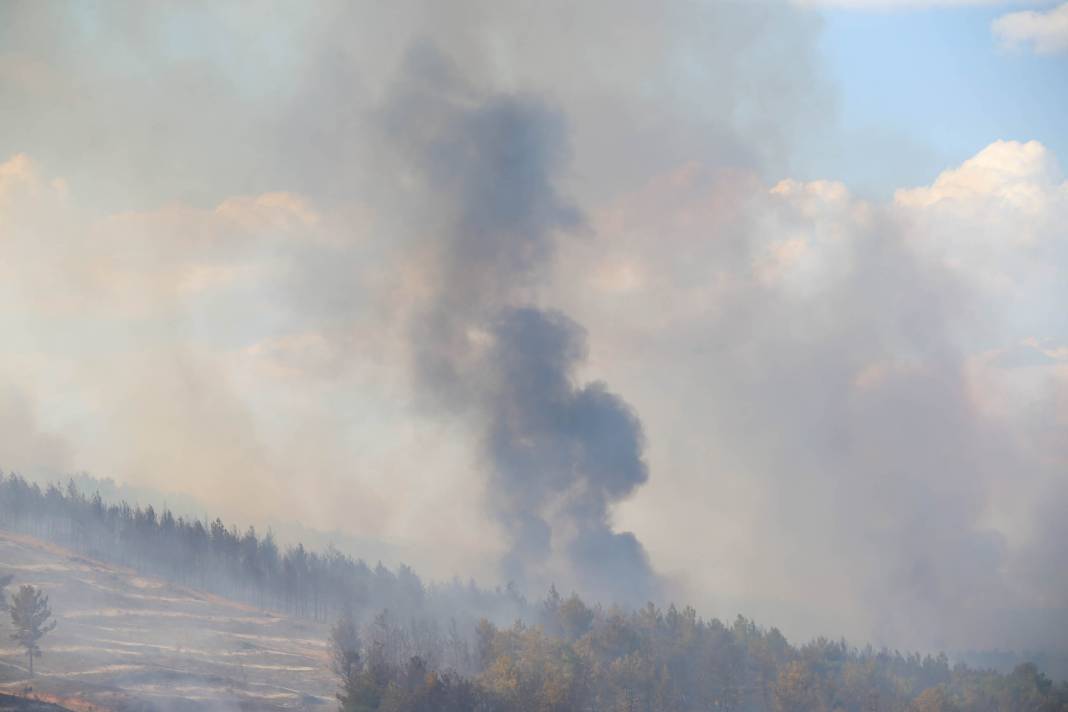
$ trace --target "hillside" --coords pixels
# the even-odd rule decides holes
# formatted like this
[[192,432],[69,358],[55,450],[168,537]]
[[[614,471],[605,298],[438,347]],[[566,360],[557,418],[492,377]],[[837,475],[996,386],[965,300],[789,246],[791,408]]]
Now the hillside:
[[[0,573],[14,573],[15,583],[41,586],[50,597],[59,627],[43,641],[44,657],[37,662],[39,675],[32,682],[35,694],[75,709],[216,709],[221,706],[248,709],[333,709],[335,682],[329,670],[326,625],[259,610],[251,606],[136,573],[130,569],[97,561],[31,537],[0,530]],[[0,644],[0,693],[15,693],[25,688],[25,661],[8,640],[6,620]]]
[[[606,607],[550,589],[544,600],[530,603],[511,587],[488,592],[472,585],[425,586],[410,568],[373,567],[328,550],[324,555],[298,546],[279,552],[269,534],[260,538],[251,527],[244,536],[217,519],[206,524],[121,503],[117,505],[53,486],[43,491],[13,475],[0,480],[0,485],[0,573],[50,594],[60,628],[45,639],[32,695],[79,712],[95,710],[151,711],[336,709],[335,690],[342,688],[342,710],[547,712],[636,709],[683,712],[706,708],[742,712],[917,712],[1068,712],[1068,683],[1057,684],[1028,661],[1004,673],[952,664],[948,657],[856,646],[824,638],[793,645],[778,631],[740,616],[731,623],[702,618],[691,606]],[[0,692],[24,693],[27,676],[18,650],[0,648]]]
[[0,694],[0,712],[69,712],[66,708],[47,702],[25,697]]

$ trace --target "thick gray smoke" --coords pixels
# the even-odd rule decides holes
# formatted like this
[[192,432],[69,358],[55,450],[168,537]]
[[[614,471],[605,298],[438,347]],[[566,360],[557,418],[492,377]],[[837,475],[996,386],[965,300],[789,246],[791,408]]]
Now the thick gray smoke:
[[493,325],[493,344],[488,361],[491,398],[486,402],[489,425],[486,447],[495,472],[493,502],[515,540],[506,571],[522,579],[531,565],[543,565],[551,556],[554,538],[568,537],[564,549],[574,575],[585,590],[596,592],[602,600],[640,601],[653,595],[654,583],[643,546],[632,534],[612,532],[609,507],[647,480],[641,424],[626,403],[599,382],[575,388],[572,372],[585,357],[585,339],[581,328],[563,314],[528,308],[506,310]]
[[[959,156],[891,201],[869,204],[839,184],[803,181],[802,155],[849,153],[822,57],[819,16],[788,2],[458,1],[324,2],[253,12],[237,3],[96,4],[74,14],[44,2],[0,2],[0,334],[0,385],[0,444],[0,468],[82,468],[120,481],[195,494],[224,517],[260,523],[278,515],[396,543],[426,576],[496,577],[502,550],[507,574],[534,590],[552,580],[613,598],[641,599],[654,584],[643,546],[664,578],[691,586],[684,598],[711,615],[744,612],[798,637],[820,633],[906,646],[1050,646],[1064,641],[1068,343],[1063,317],[1068,191],[1052,150],[998,142],[963,165]],[[607,380],[642,414],[642,429],[630,410],[591,379]]]
[[[0,139],[1,276],[5,343],[0,382],[17,383],[42,432],[63,436],[72,466],[125,482],[171,488],[203,498],[224,516],[267,522],[277,513],[367,537],[384,537],[418,554],[407,559],[431,576],[495,576],[498,547],[486,520],[514,520],[505,487],[472,475],[472,448],[484,454],[477,470],[495,472],[488,429],[512,385],[485,376],[495,329],[511,308],[552,305],[544,293],[554,261],[553,232],[584,229],[568,194],[589,214],[602,202],[682,162],[701,158],[778,171],[790,162],[785,147],[823,121],[828,87],[820,77],[816,47],[818,19],[785,3],[543,2],[517,6],[488,0],[365,2],[332,1],[251,12],[240,5],[162,1],[149,6],[99,5],[78,13],[18,0],[0,6],[0,105],[8,109]],[[637,457],[610,486],[577,468],[592,467],[593,455],[578,453],[568,496],[597,525],[582,528],[551,487],[529,509],[554,532],[546,578],[583,580],[579,553],[620,546],[622,561],[642,559],[638,545],[614,534],[607,513],[645,477]],[[585,370],[577,335],[558,377],[560,414],[580,408]],[[412,391],[474,418],[419,418],[408,406]],[[425,51],[398,83],[396,69],[421,38],[431,38],[455,69]],[[22,444],[0,441],[0,466],[21,463]],[[636,427],[621,429],[622,452],[641,452]],[[594,452],[589,436],[576,433],[568,447]],[[584,319],[594,349],[602,326]],[[483,425],[474,444],[467,429],[475,420]]]
[[565,315],[524,303],[537,277],[551,264],[556,236],[581,227],[579,212],[557,191],[555,183],[567,157],[566,129],[560,116],[532,97],[477,94],[452,77],[448,61],[425,45],[414,51],[383,116],[389,145],[395,148],[414,191],[420,228],[427,231],[433,258],[427,272],[433,287],[412,331],[412,352],[418,379],[439,406],[475,417],[489,483],[486,500],[508,539],[503,573],[522,587],[546,586],[555,576],[603,599],[640,603],[655,594],[655,578],[642,545],[632,534],[613,531],[610,508],[647,480],[642,427],[634,412],[602,383],[578,384],[574,373],[586,358],[585,331]]

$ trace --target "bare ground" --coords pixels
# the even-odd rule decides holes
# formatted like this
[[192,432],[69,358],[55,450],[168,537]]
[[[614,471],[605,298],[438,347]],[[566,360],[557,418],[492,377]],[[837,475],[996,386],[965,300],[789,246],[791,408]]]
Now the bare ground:
[[0,573],[15,574],[14,586],[29,584],[42,587],[49,596],[59,626],[42,641],[43,657],[35,661],[36,678],[28,680],[25,659],[9,640],[10,623],[0,621],[0,693],[21,694],[30,683],[35,696],[79,712],[94,710],[164,711],[309,709],[330,712],[336,707],[336,686],[329,670],[326,626],[265,611],[224,598],[143,575],[123,567],[89,559],[63,548],[31,537],[0,531]]

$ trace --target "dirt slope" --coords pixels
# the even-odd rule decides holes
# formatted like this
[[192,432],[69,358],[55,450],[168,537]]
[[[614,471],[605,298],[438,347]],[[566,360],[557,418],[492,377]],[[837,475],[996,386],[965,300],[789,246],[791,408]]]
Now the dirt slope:
[[[125,710],[308,709],[330,712],[336,707],[335,683],[329,671],[326,626],[263,611],[206,593],[137,574],[129,569],[88,559],[62,548],[33,538],[0,530],[0,572],[15,575],[13,586],[30,584],[42,587],[49,596],[59,626],[41,642],[45,656],[35,662],[34,694],[76,710],[102,709]],[[19,693],[26,685],[26,662],[9,638],[10,624],[5,615],[0,630],[0,693]]]

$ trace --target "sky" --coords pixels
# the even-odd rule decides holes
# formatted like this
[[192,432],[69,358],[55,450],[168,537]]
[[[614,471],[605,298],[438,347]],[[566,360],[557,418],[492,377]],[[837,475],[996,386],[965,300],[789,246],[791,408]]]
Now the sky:
[[1068,5],[1055,2],[748,2],[432,3],[262,3],[3,3],[0,15],[0,468],[46,478],[84,471],[136,488],[190,498],[238,525],[286,521],[384,544],[429,578],[472,576],[488,584],[512,580],[536,596],[552,583],[607,601],[686,600],[708,615],[746,613],[799,639],[818,634],[919,649],[1059,648],[1068,637],[1068,460],[1067,183]]
[[830,145],[812,146],[806,153],[802,170],[811,177],[832,177],[847,182],[853,190],[870,198],[888,198],[898,186],[923,183],[949,165],[959,164],[989,144],[991,136],[1021,141],[1038,140],[1060,157],[1068,150],[1068,135],[1061,120],[1068,110],[1068,59],[1062,50],[1035,51],[1034,44],[994,29],[999,18],[1050,9],[1050,4],[1031,3],[1037,10],[1000,3],[928,3],[906,10],[885,6],[862,11],[850,6],[821,7],[824,22],[820,44],[828,72],[836,86],[837,110],[832,120],[835,126]]

